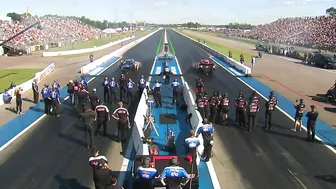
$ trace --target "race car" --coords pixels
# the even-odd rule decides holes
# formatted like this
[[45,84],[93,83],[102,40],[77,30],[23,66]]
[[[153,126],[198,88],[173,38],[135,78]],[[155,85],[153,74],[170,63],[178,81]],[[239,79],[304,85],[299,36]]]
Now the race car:
[[208,59],[202,59],[201,61],[195,64],[195,68],[201,72],[203,72],[208,75],[209,74],[211,74],[215,69],[215,65],[212,61],[211,63]]
[[125,59],[125,60],[121,62],[120,67],[121,70],[123,71],[134,70],[138,70],[140,68],[141,64],[140,62],[136,61],[133,59]]

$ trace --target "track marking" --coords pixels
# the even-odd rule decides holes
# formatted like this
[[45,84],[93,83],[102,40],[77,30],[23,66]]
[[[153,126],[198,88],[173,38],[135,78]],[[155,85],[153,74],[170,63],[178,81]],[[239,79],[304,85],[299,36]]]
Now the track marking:
[[288,167],[287,170],[293,177],[302,188],[307,189],[307,188],[301,181],[298,177],[296,177],[295,173],[293,173]]
[[[0,152],[10,145],[13,142],[22,135],[26,132],[31,128],[34,126],[46,116],[46,114],[44,114],[36,120],[23,130],[20,132],[14,137],[2,146],[0,148]],[[98,75],[102,73],[108,69],[122,58],[120,56],[119,58],[105,68],[106,69],[101,70],[101,71]],[[89,83],[95,79],[97,77],[94,77],[90,79],[87,83]],[[67,100],[68,98],[69,100],[69,96],[66,96],[63,101],[63,102]]]

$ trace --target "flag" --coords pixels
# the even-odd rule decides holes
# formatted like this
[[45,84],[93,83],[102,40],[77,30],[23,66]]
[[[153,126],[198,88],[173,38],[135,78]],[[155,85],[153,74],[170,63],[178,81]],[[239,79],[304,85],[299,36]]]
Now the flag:
[[28,16],[29,11],[29,7],[27,7],[26,10],[26,16]]

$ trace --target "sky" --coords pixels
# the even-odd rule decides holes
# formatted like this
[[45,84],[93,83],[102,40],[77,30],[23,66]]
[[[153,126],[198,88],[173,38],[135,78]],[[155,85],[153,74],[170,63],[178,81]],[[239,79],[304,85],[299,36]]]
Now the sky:
[[202,24],[214,24],[212,25],[227,24],[233,22],[255,24],[262,24],[272,22],[279,18],[287,17],[308,16],[315,16],[324,15],[326,9],[336,5],[336,0],[229,0],[136,0],[9,0],[5,0],[1,2],[0,11],[0,19],[5,18],[8,12],[14,12],[21,13],[25,12],[27,7],[29,7],[29,12],[33,15],[41,16],[47,14],[54,14],[68,16],[83,16],[95,20],[107,20],[112,22],[121,21],[133,22],[136,21],[145,21],[148,23],[169,24],[168,23],[174,24],[190,22],[198,22]]

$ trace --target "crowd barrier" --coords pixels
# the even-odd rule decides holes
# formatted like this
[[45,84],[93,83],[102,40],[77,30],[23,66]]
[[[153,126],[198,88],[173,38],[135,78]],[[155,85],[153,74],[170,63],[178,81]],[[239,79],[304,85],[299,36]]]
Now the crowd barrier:
[[81,74],[86,74],[88,73],[99,66],[100,65],[112,58],[112,57],[117,55],[131,48],[139,43],[143,41],[155,33],[161,29],[157,30],[132,42],[125,45],[113,52],[98,59],[93,62],[82,67],[81,68]]
[[227,63],[232,67],[240,71],[246,75],[244,76],[251,76],[252,71],[251,68],[233,59],[228,57],[203,43],[196,40],[184,34],[174,30],[177,33],[187,38],[199,46],[204,49],[212,55],[221,59]]
[[[9,93],[13,98],[14,101],[15,97],[15,94],[14,96],[15,89],[19,88],[20,86],[24,93],[25,92],[31,89],[32,89],[32,83],[34,79],[35,79],[37,83],[41,82],[44,78],[48,76],[55,68],[55,64],[53,63],[50,64],[50,65],[43,70],[39,72],[35,73],[35,77],[23,83],[8,91]],[[0,94],[0,98],[1,98],[0,102],[0,106],[4,104],[3,98],[3,94]]]
[[73,50],[66,51],[48,52],[43,52],[42,55],[44,57],[52,57],[57,56],[72,55],[77,54],[88,53],[102,50],[118,44],[131,39],[135,38],[134,34],[133,36],[123,38],[113,42],[111,42],[107,44],[97,47],[83,49]]

